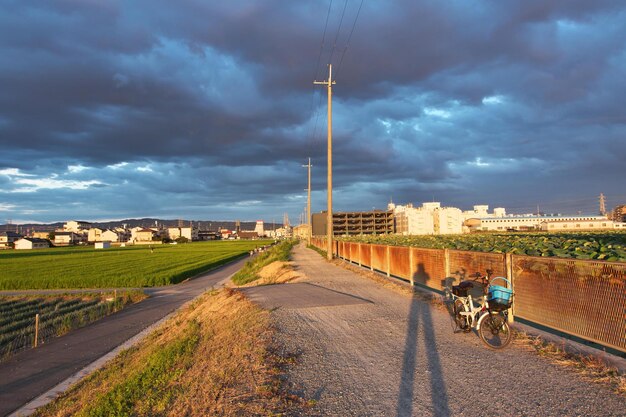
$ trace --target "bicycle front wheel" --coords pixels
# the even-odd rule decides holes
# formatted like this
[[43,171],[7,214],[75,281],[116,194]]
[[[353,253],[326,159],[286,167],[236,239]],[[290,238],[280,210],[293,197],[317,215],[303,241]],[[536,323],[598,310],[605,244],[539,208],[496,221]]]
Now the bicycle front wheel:
[[509,325],[504,315],[499,313],[487,313],[488,315],[482,321],[478,332],[481,339],[490,349],[501,349],[505,347],[510,343],[512,336]]

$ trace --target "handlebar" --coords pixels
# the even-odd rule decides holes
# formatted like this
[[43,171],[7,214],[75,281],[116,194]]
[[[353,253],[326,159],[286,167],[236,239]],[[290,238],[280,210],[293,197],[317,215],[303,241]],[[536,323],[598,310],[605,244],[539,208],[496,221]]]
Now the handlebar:
[[490,285],[491,276],[493,272],[493,270],[487,268],[485,276],[479,272],[477,272],[473,275],[474,277],[475,278],[471,280],[475,282],[476,282],[481,279],[481,284],[483,287],[483,295],[487,295],[489,285]]

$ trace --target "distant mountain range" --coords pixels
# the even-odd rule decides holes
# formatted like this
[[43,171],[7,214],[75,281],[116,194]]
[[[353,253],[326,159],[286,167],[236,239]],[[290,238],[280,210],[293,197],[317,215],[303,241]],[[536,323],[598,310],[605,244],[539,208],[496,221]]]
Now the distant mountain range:
[[[202,230],[217,231],[221,229],[235,230],[236,226],[236,221],[192,220],[168,220],[152,218],[143,218],[141,219],[128,219],[116,221],[102,222],[89,222],[94,227],[103,228],[103,229],[126,226],[128,228],[139,227],[152,227],[156,225],[164,227],[175,227],[181,224],[187,228],[190,224]],[[21,233],[36,231],[52,231],[63,227],[64,222],[56,222],[58,223],[40,224],[4,224],[0,225],[0,231],[18,231]],[[254,230],[257,222],[240,222],[240,230]],[[281,223],[264,223],[264,230],[282,227]]]

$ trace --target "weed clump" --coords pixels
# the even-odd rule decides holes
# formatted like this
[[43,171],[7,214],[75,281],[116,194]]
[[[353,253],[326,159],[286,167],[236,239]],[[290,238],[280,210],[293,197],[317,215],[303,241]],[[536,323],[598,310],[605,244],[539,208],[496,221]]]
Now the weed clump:
[[290,257],[290,253],[294,245],[299,242],[296,240],[287,240],[281,242],[262,253],[246,263],[244,267],[237,272],[232,278],[233,283],[237,285],[244,285],[262,278],[259,273],[262,268],[274,262],[280,261],[281,262],[288,261]]

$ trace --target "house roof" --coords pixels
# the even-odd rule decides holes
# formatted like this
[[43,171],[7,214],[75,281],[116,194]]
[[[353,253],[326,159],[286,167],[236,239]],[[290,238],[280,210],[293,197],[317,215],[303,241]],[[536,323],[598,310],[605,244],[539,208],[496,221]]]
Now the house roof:
[[33,243],[48,243],[50,242],[46,239],[37,238],[31,237],[26,237],[21,239],[21,240],[25,240],[29,241]]
[[4,232],[0,232],[0,236],[1,235],[9,237],[21,237],[24,235],[15,232],[9,231],[2,231]]

